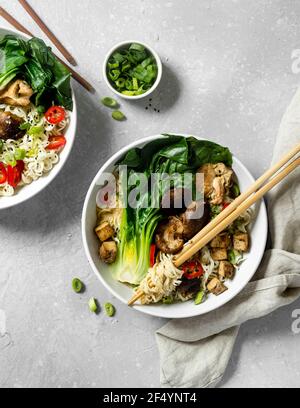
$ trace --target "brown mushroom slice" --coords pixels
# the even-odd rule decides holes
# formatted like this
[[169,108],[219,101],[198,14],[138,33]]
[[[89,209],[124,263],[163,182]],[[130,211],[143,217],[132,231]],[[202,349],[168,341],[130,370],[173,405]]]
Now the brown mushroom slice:
[[202,201],[193,201],[189,206],[185,212],[181,215],[181,219],[183,224],[183,237],[185,240],[189,240],[195,236],[209,221],[210,217],[210,209],[208,205]]
[[220,279],[214,278],[207,284],[207,290],[217,296],[229,289],[219,280]]
[[96,227],[95,231],[100,241],[106,241],[111,238],[112,238],[115,232],[113,227],[107,222],[103,222],[103,223]]
[[11,139],[16,140],[24,136],[25,132],[26,131],[20,130],[20,126],[23,122],[23,120],[19,118],[19,117],[8,112],[0,112],[0,139],[6,140]]
[[163,222],[158,226],[157,231],[155,237],[156,247],[164,253],[171,254],[175,254],[180,251],[183,247],[184,243],[183,236],[183,225],[181,220],[178,217],[170,216],[167,222]]
[[111,264],[115,262],[117,255],[117,245],[115,241],[105,241],[107,242],[103,242],[100,246],[99,252],[100,258],[102,261],[108,264]]
[[21,80],[17,80],[10,83],[4,90],[0,95],[0,102],[3,102],[13,106],[18,106],[27,107],[30,103],[30,99],[33,94],[33,90],[25,81]]

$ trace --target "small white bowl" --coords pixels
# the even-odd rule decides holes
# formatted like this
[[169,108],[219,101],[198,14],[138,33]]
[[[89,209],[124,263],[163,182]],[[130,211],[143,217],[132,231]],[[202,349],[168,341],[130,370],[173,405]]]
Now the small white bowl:
[[[49,185],[55,178],[62,169],[69,156],[75,139],[77,123],[77,108],[74,93],[72,87],[73,110],[70,114],[70,124],[65,134],[67,143],[63,150],[59,154],[59,162],[53,167],[51,171],[30,184],[20,187],[13,196],[7,197],[0,197],[0,210],[12,207],[28,200],[36,195]],[[29,41],[30,37],[16,30],[9,30],[0,26],[0,39],[9,34],[17,36]]]
[[[105,59],[103,66],[103,76],[107,85],[111,91],[120,97],[125,99],[132,100],[138,100],[146,97],[150,95],[158,86],[161,80],[162,76],[162,63],[160,58],[156,51],[152,48],[146,44],[135,40],[130,41],[126,41],[116,44],[108,53]],[[132,96],[125,95],[117,91],[112,85],[110,81],[107,76],[107,64],[113,53],[117,51],[125,48],[131,45],[133,43],[140,44],[153,56],[156,62],[158,71],[156,80],[152,87],[146,92],[140,95]]]
[[[263,200],[255,206],[256,217],[252,222],[250,234],[251,238],[251,247],[244,260],[232,281],[227,281],[228,290],[219,296],[209,295],[206,301],[199,305],[195,305],[194,301],[180,302],[169,305],[162,304],[144,305],[136,305],[132,307],[136,310],[154,316],[166,318],[187,318],[203,314],[214,310],[222,306],[233,298],[241,291],[254,275],[260,263],[264,253],[267,238],[268,226],[266,207]],[[124,148],[110,158],[102,167],[94,179],[88,191],[85,201],[82,218],[82,232],[84,248],[90,264],[96,275],[105,287],[116,297],[122,302],[126,304],[133,294],[133,290],[128,286],[114,280],[109,267],[103,264],[98,256],[99,242],[94,232],[96,221],[96,197],[99,191],[101,183],[101,174],[107,172],[112,172],[116,163],[131,149],[135,147],[141,148],[146,144],[163,136],[155,135],[135,142]],[[241,191],[245,191],[255,180],[244,165],[235,157],[233,157],[233,169],[238,178]],[[185,134],[180,136],[187,137]]]

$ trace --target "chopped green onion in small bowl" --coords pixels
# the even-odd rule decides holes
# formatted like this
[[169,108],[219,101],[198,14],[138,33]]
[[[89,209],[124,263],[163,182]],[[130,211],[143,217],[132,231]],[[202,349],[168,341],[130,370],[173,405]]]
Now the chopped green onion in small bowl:
[[162,64],[160,59],[156,52],[150,47],[140,42],[134,41],[128,41],[118,44],[112,48],[106,57],[103,68],[103,75],[108,86],[114,93],[123,98],[128,99],[140,99],[147,96],[157,88],[162,76]]

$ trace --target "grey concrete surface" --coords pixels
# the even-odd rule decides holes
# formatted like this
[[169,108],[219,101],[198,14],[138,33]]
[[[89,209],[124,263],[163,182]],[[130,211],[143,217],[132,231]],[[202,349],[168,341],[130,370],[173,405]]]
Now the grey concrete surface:
[[[153,332],[165,322],[138,313],[122,305],[103,288],[89,266],[82,248],[80,225],[82,206],[88,187],[96,172],[109,156],[128,143],[146,136],[168,131],[189,133],[207,137],[226,145],[258,176],[269,164],[280,119],[300,81],[297,59],[300,53],[300,3],[294,0],[165,0],[83,0],[29,0],[34,7],[78,60],[78,70],[96,86],[97,94],[93,96],[74,83],[79,107],[79,124],[75,146],[68,162],[59,176],[47,189],[30,201],[18,207],[0,212],[0,387],[159,387],[159,358]],[[292,311],[300,307],[299,301],[262,319],[249,322],[241,328],[237,343],[221,387],[298,387],[300,383],[300,335],[292,332]],[[161,56],[164,66],[162,85],[153,97],[152,106],[161,109],[159,113],[145,109],[146,102],[122,102],[122,108],[128,118],[127,122],[117,123],[110,118],[110,112],[99,104],[99,98],[110,94],[101,75],[102,64],[105,54],[112,45],[126,39],[142,40],[153,46]],[[101,302],[112,301],[118,309],[116,317],[110,320],[102,313],[97,316],[89,312],[87,302],[90,296],[96,296]],[[38,36],[44,36],[15,0],[1,0],[1,4]],[[79,296],[72,292],[70,286],[73,276],[80,276],[87,284],[87,293]]]

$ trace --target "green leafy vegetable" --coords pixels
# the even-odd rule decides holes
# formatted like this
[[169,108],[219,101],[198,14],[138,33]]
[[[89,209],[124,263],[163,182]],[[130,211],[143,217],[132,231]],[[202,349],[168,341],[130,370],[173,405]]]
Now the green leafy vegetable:
[[25,79],[34,91],[33,102],[38,106],[45,111],[53,102],[64,107],[69,110],[73,109],[72,95],[71,91],[70,82],[71,73],[63,64],[59,62],[52,52],[41,39],[33,38],[27,41],[18,38],[13,35],[6,35],[0,42],[0,48],[1,52],[0,65],[2,68],[0,75],[0,90],[4,89],[13,79],[20,78]]
[[157,69],[157,65],[154,57],[147,51],[143,45],[134,43],[129,46],[129,47],[116,52],[112,55],[108,62],[107,69],[107,74],[109,79],[116,90],[121,93],[128,96],[134,96],[142,94],[148,91],[153,85],[157,77],[158,70]]
[[[135,208],[125,205],[122,214],[119,236],[118,257],[112,268],[112,272],[116,280],[133,284],[139,284],[146,274],[149,267],[149,258],[150,248],[155,230],[163,215],[160,209],[161,198],[170,188],[175,187],[187,188],[195,194],[195,171],[203,164],[207,163],[208,159],[215,163],[221,158],[229,165],[233,159],[228,149],[217,144],[196,139],[192,137],[188,138],[171,135],[164,135],[164,137],[155,140],[147,144],[142,148],[132,148],[116,165],[127,166],[127,173],[120,172],[120,184],[127,187],[127,199],[139,185],[138,173],[142,173],[145,177],[149,186],[152,173],[156,174],[155,188],[151,191],[141,192],[140,198],[137,202]],[[185,178],[184,174],[190,171],[193,175],[190,180]]]
[[74,278],[72,281],[72,286],[73,290],[77,293],[81,293],[82,292],[84,288],[84,284],[82,282],[79,278]]
[[117,108],[119,106],[118,102],[114,99],[110,97],[103,97],[101,101],[104,106],[111,108]]
[[107,303],[104,305],[107,316],[112,317],[114,316],[116,311],[114,306],[110,303]]
[[2,139],[0,139],[0,153],[3,151],[4,143]]
[[122,121],[126,119],[125,115],[120,111],[115,111],[113,112],[112,113],[112,118],[116,120],[117,121]]

